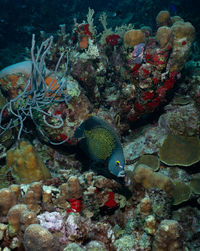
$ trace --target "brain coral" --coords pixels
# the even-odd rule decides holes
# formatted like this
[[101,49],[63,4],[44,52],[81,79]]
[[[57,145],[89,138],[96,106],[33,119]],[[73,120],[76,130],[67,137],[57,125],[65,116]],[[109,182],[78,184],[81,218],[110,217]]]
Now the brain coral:
[[167,45],[170,45],[171,47],[173,38],[172,36],[172,32],[170,28],[166,26],[163,26],[161,27],[157,30],[156,36],[156,40],[159,44],[161,48],[163,48]]
[[51,251],[57,251],[58,249],[55,245],[55,241],[53,236],[49,231],[38,224],[31,224],[26,230],[24,234],[24,240],[25,250],[28,251],[44,251],[42,250]]
[[162,26],[169,26],[171,24],[170,13],[167,11],[160,11],[157,16],[156,19],[157,24],[159,27]]
[[133,29],[131,30],[126,32],[124,36],[124,42],[127,47],[133,47],[138,44],[143,43],[145,39],[144,33],[140,30]]
[[24,183],[26,184],[35,181],[45,180],[51,177],[50,173],[40,158],[31,144],[25,141],[21,141],[17,149],[15,150],[11,150],[7,152],[6,160],[7,164],[7,169],[11,171],[13,176],[16,180],[16,182],[20,183]]
[[200,140],[196,137],[190,137],[178,135],[169,134],[165,140],[159,151],[160,160],[166,164],[170,166],[180,165],[181,166],[189,166],[199,161],[200,159]]

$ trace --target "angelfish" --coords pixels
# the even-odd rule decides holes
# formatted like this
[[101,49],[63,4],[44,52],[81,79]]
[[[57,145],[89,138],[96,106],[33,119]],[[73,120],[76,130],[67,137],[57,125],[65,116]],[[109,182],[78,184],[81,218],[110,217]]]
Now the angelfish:
[[125,167],[125,160],[122,146],[116,132],[108,123],[96,116],[91,116],[78,127],[75,132],[74,135],[75,138],[81,138],[80,145],[82,149],[93,162],[92,166],[95,168],[95,164],[100,163],[106,163],[107,165],[108,171],[112,174],[117,177],[125,177],[124,165]]

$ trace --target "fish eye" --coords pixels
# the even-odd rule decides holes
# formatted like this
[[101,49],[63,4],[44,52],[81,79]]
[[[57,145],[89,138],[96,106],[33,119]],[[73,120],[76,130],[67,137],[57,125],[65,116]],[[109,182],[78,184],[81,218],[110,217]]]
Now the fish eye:
[[116,165],[119,166],[120,166],[120,161],[116,161]]

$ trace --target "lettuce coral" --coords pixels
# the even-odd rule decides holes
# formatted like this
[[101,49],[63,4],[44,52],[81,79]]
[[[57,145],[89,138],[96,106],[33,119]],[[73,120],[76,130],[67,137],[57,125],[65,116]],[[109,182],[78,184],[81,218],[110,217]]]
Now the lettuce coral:
[[200,160],[200,141],[198,137],[190,137],[177,135],[169,134],[165,140],[159,151],[159,156],[161,161],[166,164],[170,166],[176,166],[174,165],[185,166],[190,166]]

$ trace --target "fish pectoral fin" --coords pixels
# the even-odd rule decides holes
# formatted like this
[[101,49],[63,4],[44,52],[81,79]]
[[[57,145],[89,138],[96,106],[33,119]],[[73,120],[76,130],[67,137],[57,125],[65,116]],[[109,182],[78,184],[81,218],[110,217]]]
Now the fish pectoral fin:
[[87,153],[87,139],[86,138],[82,138],[78,143],[79,147],[86,153]]
[[110,173],[105,162],[101,162],[100,160],[100,162],[94,161],[90,166],[91,169],[99,175],[105,176],[106,177],[110,177]]
[[77,139],[83,137],[84,131],[84,123],[83,123],[75,130],[74,135],[74,137]]

